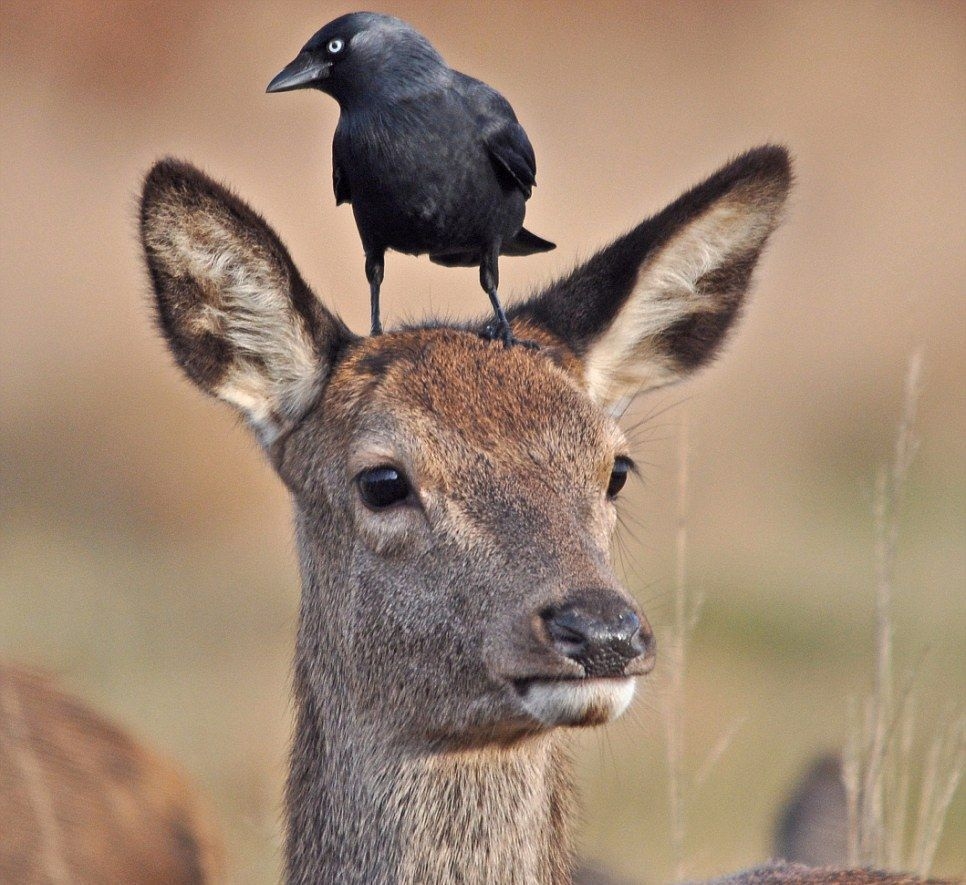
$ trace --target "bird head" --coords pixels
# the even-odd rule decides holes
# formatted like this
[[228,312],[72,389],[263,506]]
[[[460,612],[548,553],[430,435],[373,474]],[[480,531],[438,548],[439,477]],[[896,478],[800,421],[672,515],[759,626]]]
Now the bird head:
[[373,13],[351,13],[333,20],[313,35],[296,57],[269,84],[266,91],[270,93],[307,88],[314,88],[330,94],[343,105],[379,90],[402,91],[428,81],[447,65],[425,37],[400,19]]

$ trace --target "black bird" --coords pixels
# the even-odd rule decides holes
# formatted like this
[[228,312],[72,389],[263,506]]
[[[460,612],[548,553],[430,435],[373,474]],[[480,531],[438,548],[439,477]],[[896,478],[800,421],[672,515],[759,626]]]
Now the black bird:
[[522,228],[526,202],[535,184],[535,154],[507,99],[487,85],[450,68],[427,39],[403,21],[390,16],[361,12],[341,16],[318,31],[266,88],[269,93],[304,88],[317,88],[338,100],[341,112],[333,143],[333,179],[336,203],[351,203],[365,254],[365,269],[371,292],[372,334],[380,334],[379,294],[384,272],[384,253],[389,249],[416,255],[428,253],[431,261],[448,266],[480,266],[480,283],[488,295],[497,318],[486,333],[508,345],[515,341],[498,298],[498,255],[526,255],[555,249],[555,245]]

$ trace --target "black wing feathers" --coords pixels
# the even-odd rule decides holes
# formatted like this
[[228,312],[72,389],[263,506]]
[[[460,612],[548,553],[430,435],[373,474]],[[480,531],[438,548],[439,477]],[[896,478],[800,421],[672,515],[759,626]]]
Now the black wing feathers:
[[484,143],[499,174],[508,178],[528,199],[536,182],[536,165],[534,151],[524,130],[519,123],[509,102],[499,93],[483,82],[454,71],[455,85],[475,120]]
[[533,149],[522,127],[515,121],[493,133],[486,140],[487,147],[498,168],[509,174],[515,184],[528,199],[531,195],[532,189],[536,183],[535,177],[536,169]]

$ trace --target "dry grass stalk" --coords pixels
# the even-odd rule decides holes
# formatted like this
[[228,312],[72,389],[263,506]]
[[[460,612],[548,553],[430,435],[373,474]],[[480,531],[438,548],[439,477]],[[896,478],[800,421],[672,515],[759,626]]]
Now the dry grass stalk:
[[918,448],[914,428],[921,383],[921,356],[917,352],[910,359],[905,381],[902,416],[897,435],[892,464],[877,474],[874,504],[876,583],[875,596],[875,675],[873,691],[860,715],[853,704],[850,713],[851,724],[842,771],[849,802],[849,864],[909,869],[927,877],[941,837],[944,820],[966,767],[966,717],[959,716],[944,728],[939,729],[929,749],[921,778],[915,824],[911,825],[909,810],[913,799],[913,759],[915,747],[915,702],[911,678],[896,700],[893,654],[892,602],[899,531],[899,511],[908,474]]
[[688,802],[692,794],[704,784],[715,765],[730,745],[741,724],[737,719],[728,726],[711,748],[695,774],[690,776],[685,765],[685,688],[687,669],[687,653],[691,637],[697,625],[703,605],[703,596],[689,589],[687,579],[688,520],[689,510],[689,426],[687,413],[683,412],[680,427],[676,532],[675,550],[674,619],[667,656],[669,660],[669,682],[664,709],[665,716],[668,775],[669,827],[674,881],[681,881],[686,875],[686,829]]
[[842,761],[842,776],[848,803],[848,861],[850,865],[855,866],[860,855],[859,835],[860,831],[859,816],[859,800],[860,792],[859,785],[861,761],[861,740],[863,732],[858,726],[858,713],[855,698],[849,698],[847,717],[849,724],[847,732]]
[[686,651],[689,635],[698,616],[698,605],[688,611],[686,558],[688,533],[689,438],[688,415],[683,411],[680,428],[678,478],[678,508],[677,513],[673,632],[670,651],[670,681],[665,707],[666,745],[668,773],[670,837],[672,858],[675,881],[683,879],[685,872],[685,823],[684,720],[684,688],[686,661]]
[[931,868],[942,833],[946,814],[960,784],[966,765],[966,715],[959,715],[945,727],[938,730],[931,746],[923,776],[919,812],[909,867],[925,875]]

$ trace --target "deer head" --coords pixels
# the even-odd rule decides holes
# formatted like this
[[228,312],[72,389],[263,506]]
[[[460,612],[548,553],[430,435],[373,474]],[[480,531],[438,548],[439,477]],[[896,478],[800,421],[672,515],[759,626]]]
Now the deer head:
[[296,673],[301,693],[320,718],[364,725],[367,738],[420,748],[506,744],[561,726],[600,724],[618,716],[632,697],[635,677],[648,672],[654,662],[654,641],[647,619],[614,575],[608,554],[617,494],[632,463],[627,442],[612,416],[626,398],[685,378],[716,355],[738,315],[756,262],[780,218],[792,176],[785,150],[768,146],[747,152],[538,295],[509,312],[516,336],[540,343],[538,351],[487,342],[476,327],[422,326],[365,338],[354,335],[314,297],[273,229],[240,199],[187,163],[159,162],[145,179],[140,226],[162,330],[177,361],[196,384],[244,414],[294,500],[304,588]]

